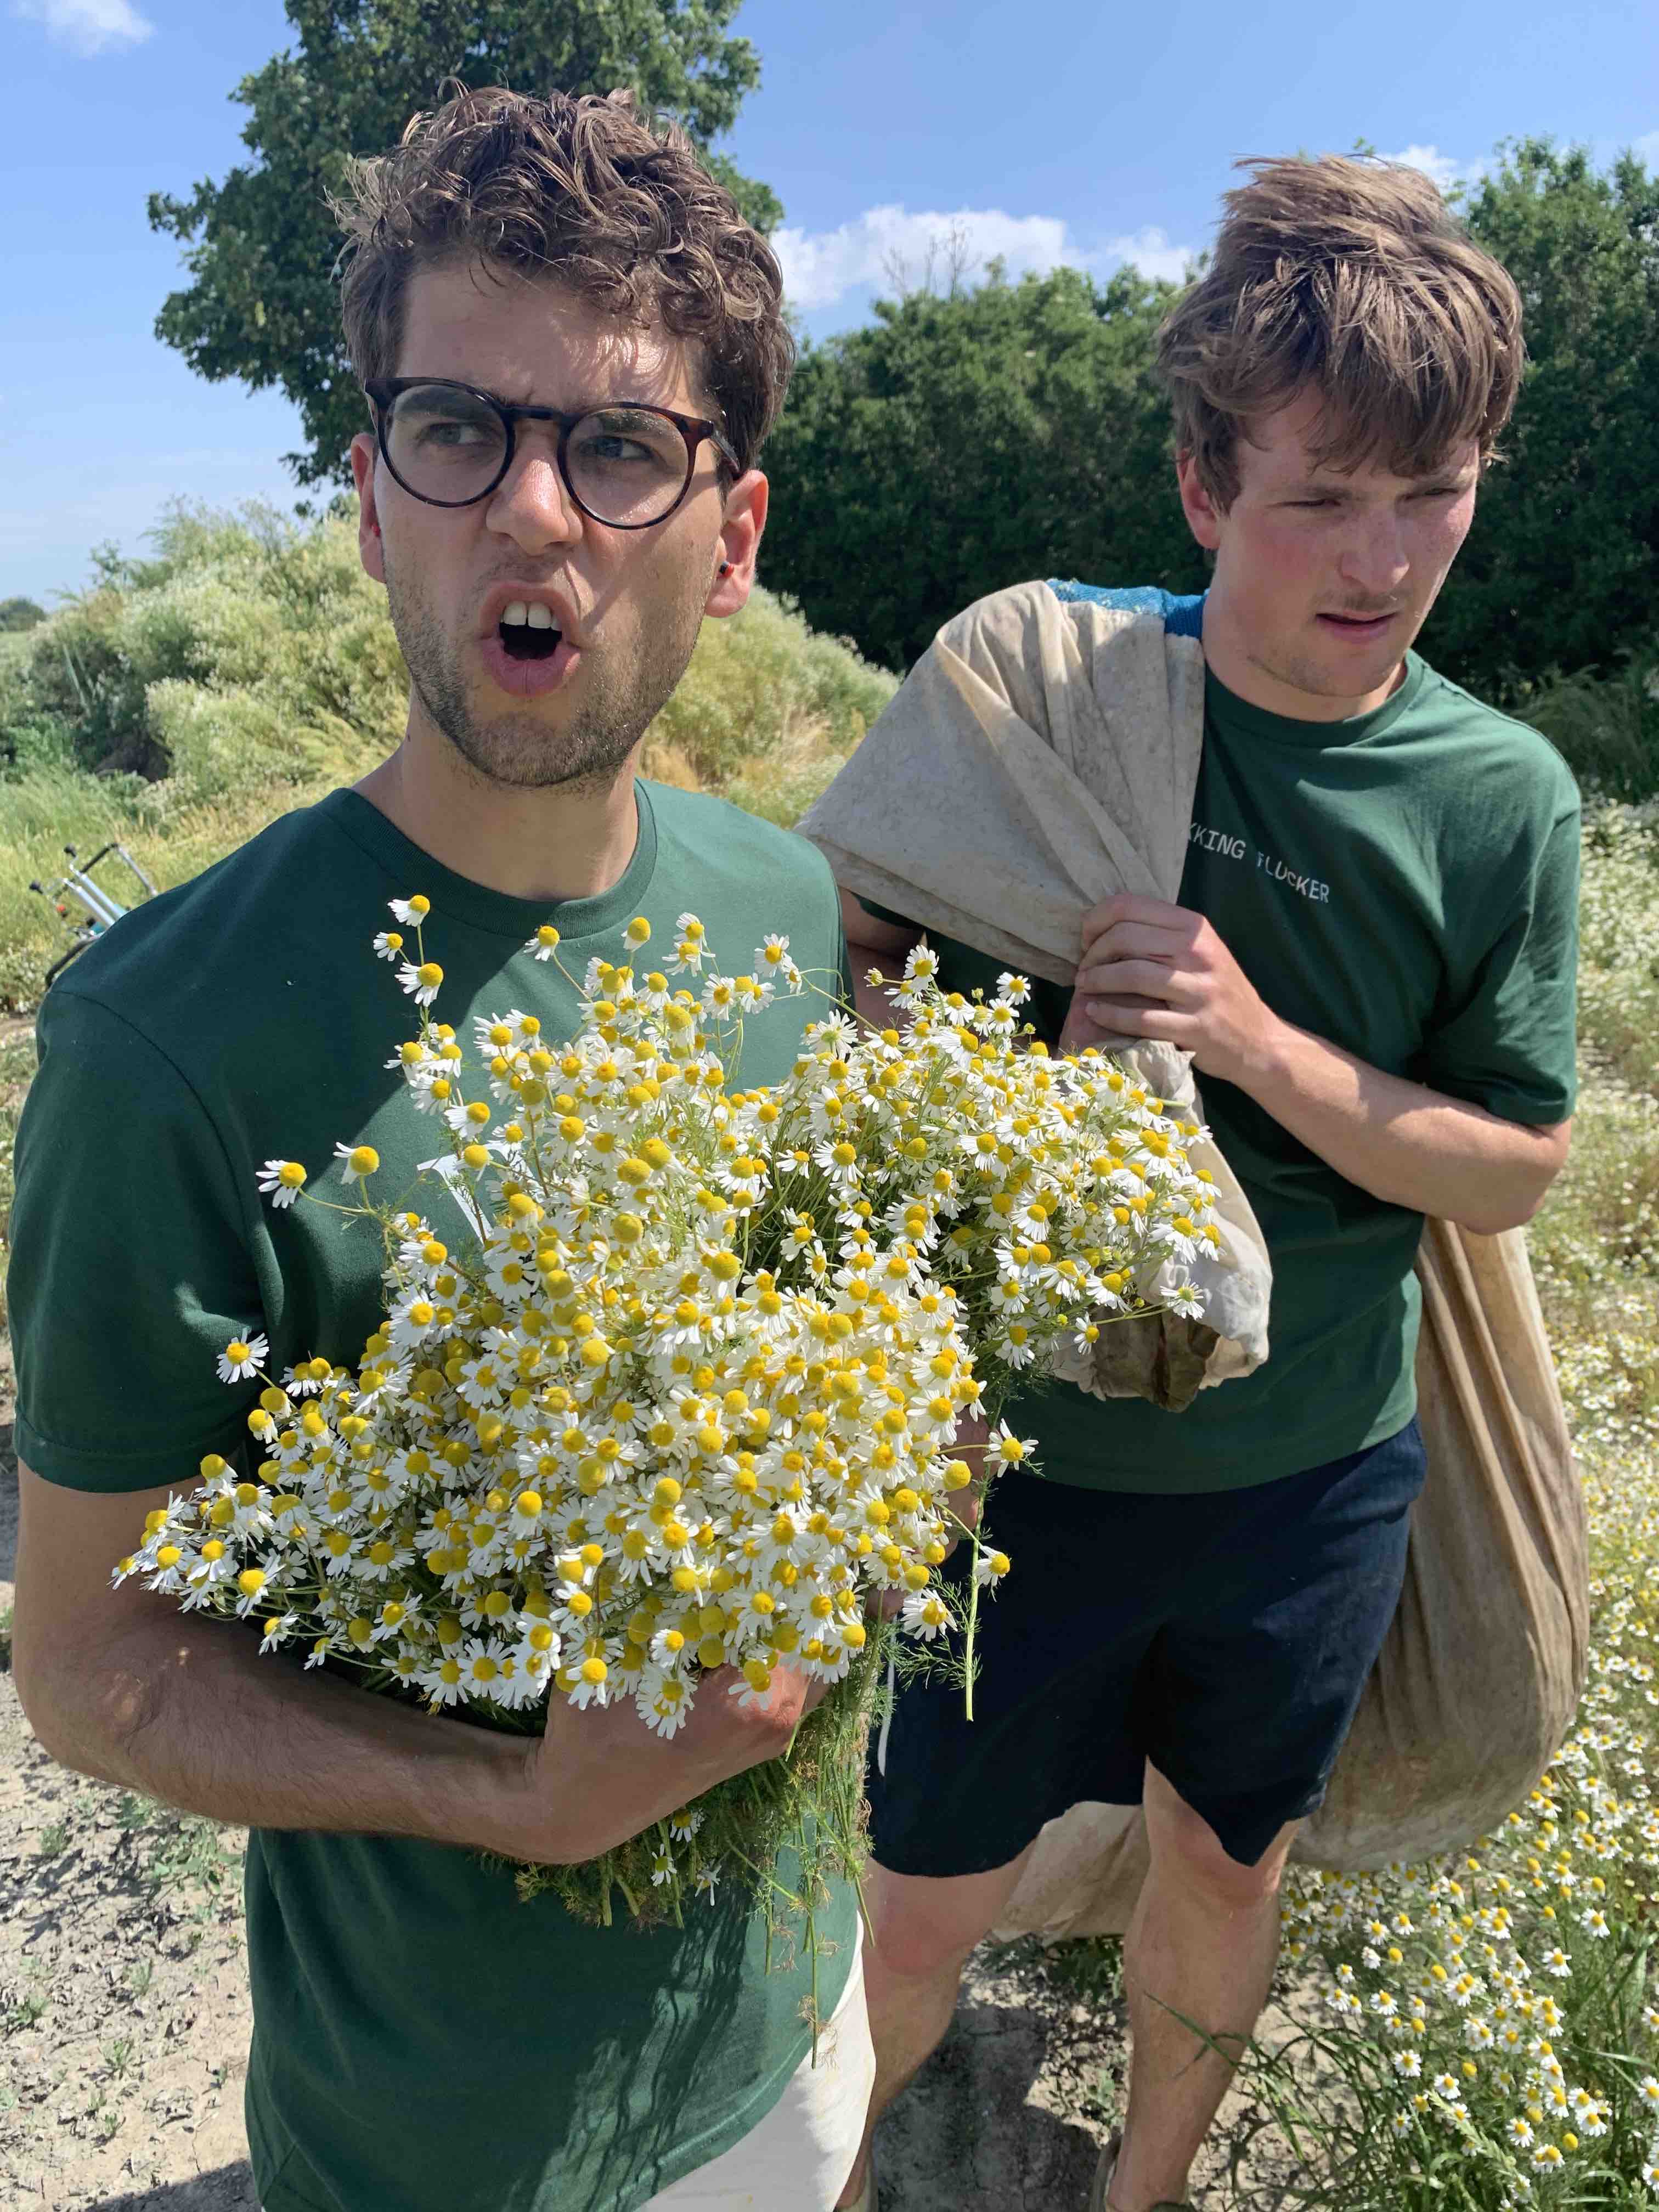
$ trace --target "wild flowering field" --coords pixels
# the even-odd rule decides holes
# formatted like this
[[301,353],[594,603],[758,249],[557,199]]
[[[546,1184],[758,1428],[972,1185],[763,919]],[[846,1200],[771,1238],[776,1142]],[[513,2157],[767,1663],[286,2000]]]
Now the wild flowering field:
[[[1303,2032],[1250,2061],[1244,2087],[1291,2156],[1273,2160],[1275,2205],[1356,2212],[1427,2212],[1427,2208],[1635,2207],[1659,2201],[1659,1996],[1649,1971],[1659,1908],[1659,806],[1595,809],[1586,830],[1581,999],[1584,1087],[1573,1158],[1532,1231],[1533,1253],[1585,1478],[1592,1540],[1592,1639],[1589,1681],[1575,1726],[1551,1770],[1499,1831],[1461,1857],[1361,1878],[1296,1870],[1285,1893],[1286,1956]],[[1261,2201],[1241,2177],[1237,2202]]]

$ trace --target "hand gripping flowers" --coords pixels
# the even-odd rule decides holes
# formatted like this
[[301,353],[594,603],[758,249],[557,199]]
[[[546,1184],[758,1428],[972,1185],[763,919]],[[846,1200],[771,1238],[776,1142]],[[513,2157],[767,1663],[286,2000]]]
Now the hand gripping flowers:
[[[263,1650],[308,1644],[307,1664],[349,1663],[374,1686],[521,1729],[539,1728],[550,1697],[581,1706],[629,1698],[651,1729],[672,1736],[701,1694],[763,1695],[779,1660],[842,1688],[803,1724],[792,1753],[587,1868],[538,1869],[527,1881],[608,1917],[613,1881],[641,1917],[661,1916],[734,1863],[766,1885],[781,1841],[802,1848],[807,1905],[819,1854],[857,1866],[862,1739],[879,1674],[875,1650],[894,1633],[933,1645],[1009,1566],[975,1528],[965,1599],[939,1578],[970,1470],[950,1449],[964,1415],[995,1412],[1013,1376],[1138,1304],[1136,1284],[1210,1235],[1206,1182],[1186,1165],[1182,1127],[1107,1059],[1055,1061],[1020,1034],[1021,981],[1006,975],[991,1002],[942,994],[925,946],[890,994],[911,1024],[877,1033],[836,1010],[810,1028],[789,1080],[764,1091],[727,1088],[727,1057],[776,994],[807,988],[782,939],[769,939],[744,975],[715,971],[700,922],[683,915],[668,975],[594,961],[583,986],[584,1027],[569,1042],[544,1041],[535,1017],[512,1011],[475,1024],[481,1072],[431,1009],[443,977],[422,942],[425,899],[394,902],[416,955],[392,931],[375,939],[422,1018],[392,1063],[448,1141],[423,1170],[447,1191],[435,1222],[372,1206],[373,1147],[338,1146],[339,1175],[386,1236],[387,1307],[356,1372],[313,1358],[268,1384],[248,1425],[263,1456],[251,1481],[210,1455],[196,1491],[150,1516],[139,1548],[115,1572],[260,1626]],[[273,1206],[313,1200],[300,1164],[269,1161],[259,1182]],[[262,1371],[266,1343],[250,1330],[218,1362],[228,1382]],[[1024,1460],[1029,1447],[999,1426],[986,1456],[990,1469]],[[545,927],[526,950],[556,960],[557,932]],[[626,932],[636,954],[651,935],[642,918]]]

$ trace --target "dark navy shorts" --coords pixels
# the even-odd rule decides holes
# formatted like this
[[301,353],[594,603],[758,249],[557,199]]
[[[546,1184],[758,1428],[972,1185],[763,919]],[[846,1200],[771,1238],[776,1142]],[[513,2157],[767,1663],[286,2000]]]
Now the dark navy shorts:
[[[1137,1804],[1148,1759],[1211,1826],[1233,1860],[1255,1864],[1283,1826],[1318,1806],[1403,1586],[1410,1509],[1425,1477],[1423,1445],[1416,1420],[1392,1438],[1330,1464],[1249,1488],[1194,1496],[1099,1492],[1006,1473],[990,1492],[987,1528],[1013,1568],[979,1614],[980,1668],[969,1723],[960,1686],[920,1681],[901,1692],[888,1734],[884,1776],[869,1763],[873,1857],[893,1873],[943,1878],[991,1870],[1013,1860],[1046,1823],[1080,1801]],[[946,1576],[965,1573],[970,1547],[955,1553]]]

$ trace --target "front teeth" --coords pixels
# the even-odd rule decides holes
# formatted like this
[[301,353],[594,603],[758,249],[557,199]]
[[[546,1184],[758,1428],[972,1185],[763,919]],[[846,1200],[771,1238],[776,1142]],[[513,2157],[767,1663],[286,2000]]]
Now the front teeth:
[[526,626],[541,630],[552,629],[555,626],[550,609],[542,603],[511,602],[505,607],[500,619],[503,626]]
[[550,610],[544,604],[536,603],[528,607],[528,626],[533,629],[546,630],[555,628]]

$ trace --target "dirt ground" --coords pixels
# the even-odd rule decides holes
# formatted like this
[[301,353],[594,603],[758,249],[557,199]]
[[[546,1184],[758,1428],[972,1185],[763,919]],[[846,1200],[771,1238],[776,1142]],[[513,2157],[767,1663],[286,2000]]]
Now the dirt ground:
[[[240,1878],[243,1832],[171,1813],[55,1766],[38,1747],[16,1699],[9,1664],[17,1498],[7,1346],[0,1337],[0,2204],[12,2212],[256,2212],[241,2114],[250,2014],[245,1988]],[[1121,2097],[1124,2042],[1107,1971],[1096,1952],[1073,1946],[1063,1972],[1030,1944],[975,1954],[950,2036],[885,2123],[877,2142],[884,2212],[1082,2212],[1097,2154]],[[1213,2157],[1196,2178],[1194,2204],[1219,2212]]]

